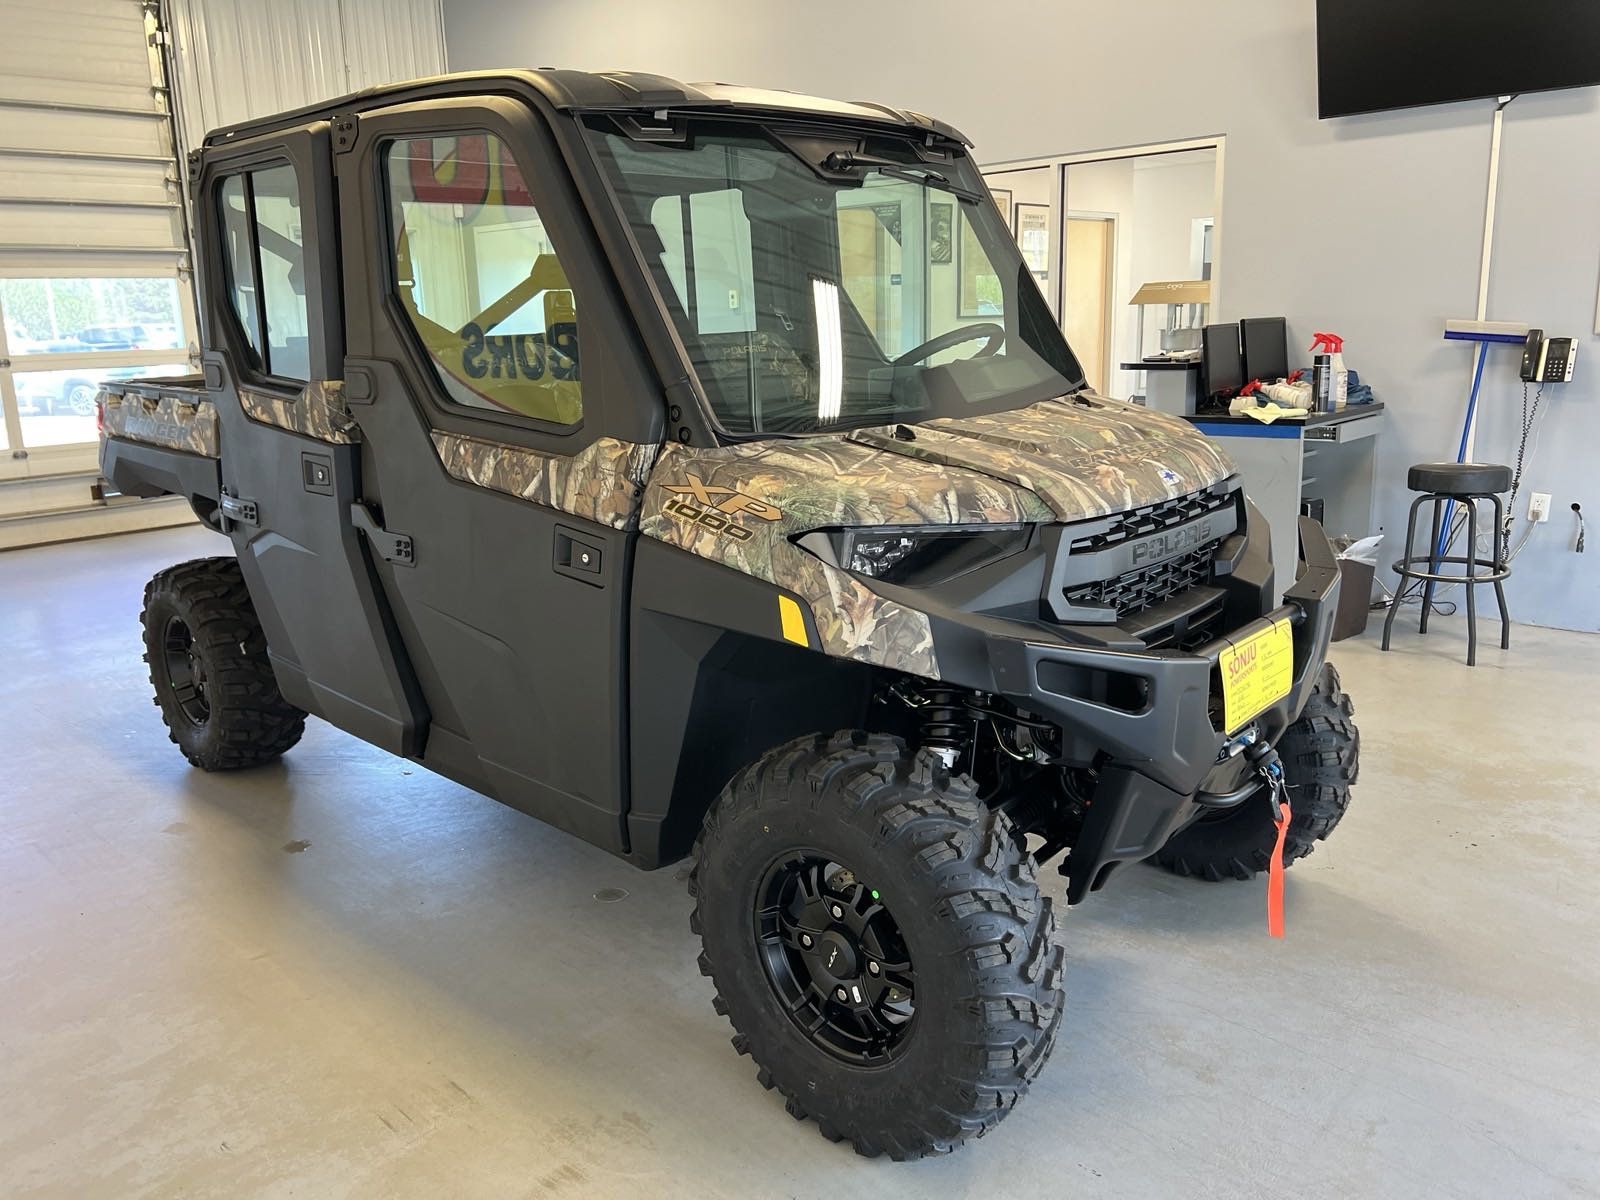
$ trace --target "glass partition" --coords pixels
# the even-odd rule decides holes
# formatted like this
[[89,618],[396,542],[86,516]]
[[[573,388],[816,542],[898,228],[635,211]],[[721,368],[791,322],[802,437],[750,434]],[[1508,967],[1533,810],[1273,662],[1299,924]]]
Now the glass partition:
[[1011,211],[1011,224],[1025,260],[1038,278],[1092,386],[1112,396],[1139,399],[1147,374],[1136,365],[1148,356],[1187,354],[1198,347],[1197,332],[1185,331],[1202,318],[1198,312],[1146,311],[1141,339],[1140,310],[1130,302],[1149,283],[1213,281],[1217,266],[1217,207],[1220,173],[1220,145],[1191,143],[1177,146],[1138,147],[1095,155],[1076,155],[984,168],[985,181]]

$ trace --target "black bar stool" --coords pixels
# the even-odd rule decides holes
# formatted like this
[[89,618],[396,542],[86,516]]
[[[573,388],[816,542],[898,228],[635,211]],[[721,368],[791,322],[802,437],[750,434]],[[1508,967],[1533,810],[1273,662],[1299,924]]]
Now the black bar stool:
[[[1391,631],[1402,595],[1410,579],[1425,581],[1419,633],[1426,634],[1435,582],[1465,584],[1468,637],[1467,665],[1475,665],[1476,645],[1475,586],[1493,582],[1502,621],[1501,649],[1509,649],[1510,619],[1501,581],[1511,575],[1506,560],[1503,500],[1499,496],[1511,488],[1511,469],[1502,465],[1467,463],[1416,464],[1408,471],[1408,488],[1421,493],[1410,507],[1405,554],[1392,567],[1401,576],[1384,624],[1382,650],[1389,651]],[[1465,505],[1467,513],[1467,554],[1461,555],[1439,554],[1443,513],[1451,500]],[[1484,499],[1493,504],[1493,560],[1477,558],[1477,504]],[[1429,501],[1433,504],[1432,534],[1426,554],[1413,554],[1418,508]],[[1440,573],[1441,564],[1463,565],[1464,574]],[[1419,562],[1427,564],[1427,570],[1418,569]],[[1478,568],[1489,569],[1480,575]]]

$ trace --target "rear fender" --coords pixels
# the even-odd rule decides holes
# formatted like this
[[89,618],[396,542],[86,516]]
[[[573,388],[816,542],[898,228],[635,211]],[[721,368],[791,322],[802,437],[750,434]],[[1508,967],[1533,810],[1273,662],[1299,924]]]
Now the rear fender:
[[182,496],[203,516],[215,510],[221,492],[220,465],[218,458],[109,436],[101,447],[101,473],[117,492],[128,496],[150,497],[168,494]]

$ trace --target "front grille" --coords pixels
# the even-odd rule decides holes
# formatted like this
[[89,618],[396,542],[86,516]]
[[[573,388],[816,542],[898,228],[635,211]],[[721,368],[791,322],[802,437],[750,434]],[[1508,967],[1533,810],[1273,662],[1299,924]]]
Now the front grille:
[[1159,622],[1139,629],[1137,635],[1148,649],[1169,648],[1193,650],[1215,639],[1220,634],[1225,608],[1224,593],[1211,589],[1210,596],[1199,608],[1185,611],[1172,619]]
[[1220,542],[1211,542],[1186,553],[1157,563],[1135,569],[1108,580],[1089,582],[1065,589],[1066,599],[1074,606],[1099,606],[1115,608],[1119,619],[1135,614],[1189,589],[1209,581],[1212,562]]
[[1099,524],[1093,533],[1076,538],[1069,544],[1069,553],[1081,553],[1099,550],[1179,525],[1206,514],[1226,509],[1235,503],[1234,494],[1227,491],[1203,491],[1116,515],[1108,524]]

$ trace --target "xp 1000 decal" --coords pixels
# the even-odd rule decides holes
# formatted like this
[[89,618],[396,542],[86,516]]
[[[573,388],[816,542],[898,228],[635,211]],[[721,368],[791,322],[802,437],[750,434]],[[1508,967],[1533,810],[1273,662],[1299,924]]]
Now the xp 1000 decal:
[[751,529],[740,523],[739,518],[745,515],[767,522],[780,520],[784,514],[776,506],[728,487],[705,484],[698,475],[688,473],[684,484],[665,483],[660,486],[673,496],[662,505],[663,512],[713,533],[737,542],[747,542],[755,535]]

